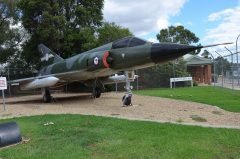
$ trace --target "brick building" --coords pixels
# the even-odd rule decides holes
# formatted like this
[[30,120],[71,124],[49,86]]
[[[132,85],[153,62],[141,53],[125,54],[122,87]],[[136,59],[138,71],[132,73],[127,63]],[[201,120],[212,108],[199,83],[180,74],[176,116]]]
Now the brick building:
[[211,59],[204,58],[196,55],[192,55],[188,54],[183,57],[185,62],[186,62],[187,70],[191,75],[196,82],[206,84],[211,84],[211,76],[212,72],[211,70],[211,66],[213,62]]

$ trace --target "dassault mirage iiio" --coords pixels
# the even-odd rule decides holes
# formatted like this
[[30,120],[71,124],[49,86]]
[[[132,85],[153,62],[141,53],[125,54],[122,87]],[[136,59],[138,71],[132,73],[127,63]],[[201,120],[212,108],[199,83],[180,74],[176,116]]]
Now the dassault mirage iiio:
[[[40,88],[42,89],[43,97],[44,102],[50,102],[52,99],[50,92],[51,87],[61,84],[79,81],[88,86],[93,88],[93,97],[99,98],[101,95],[101,89],[106,84],[114,83],[116,81],[122,81],[126,82],[126,91],[127,91],[122,100],[124,105],[130,105],[132,95],[130,86],[130,82],[135,78],[134,70],[150,67],[156,65],[154,64],[163,63],[178,58],[188,53],[204,47],[204,46],[193,46],[169,43],[153,43],[134,37],[127,37],[107,44],[86,52],[81,53],[75,56],[65,59],[62,58],[42,44],[38,45],[38,49],[42,56],[41,59],[43,66],[36,77],[15,80],[10,83],[19,83],[20,89],[25,90]],[[125,76],[110,76],[124,71]],[[206,47],[217,46],[215,45],[205,46]]]

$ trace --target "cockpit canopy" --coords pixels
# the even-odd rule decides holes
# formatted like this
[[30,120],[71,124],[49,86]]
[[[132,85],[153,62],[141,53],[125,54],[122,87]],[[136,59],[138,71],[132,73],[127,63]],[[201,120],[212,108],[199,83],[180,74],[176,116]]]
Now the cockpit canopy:
[[142,45],[146,44],[148,42],[146,41],[136,37],[127,37],[122,39],[121,39],[113,42],[112,45],[112,49],[122,48],[131,47]]

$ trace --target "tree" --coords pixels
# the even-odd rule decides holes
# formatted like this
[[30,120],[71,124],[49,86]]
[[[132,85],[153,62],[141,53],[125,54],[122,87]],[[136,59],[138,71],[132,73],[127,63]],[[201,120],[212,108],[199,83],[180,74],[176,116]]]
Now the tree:
[[[215,74],[218,75],[222,74],[222,70],[223,70],[223,74],[225,75],[227,70],[231,70],[231,66],[230,62],[226,59],[222,58],[224,57],[218,56],[217,58],[213,59],[212,58],[210,55],[212,54],[208,51],[206,50],[205,49],[201,55],[202,56],[205,58],[211,59],[211,60],[215,61],[215,72],[216,70]],[[212,63],[212,68],[210,69],[214,70],[214,66]]]
[[18,22],[18,15],[17,11],[15,7],[15,1],[11,0],[5,0],[0,2],[0,34],[1,32],[0,41],[0,62],[1,64],[9,62],[9,61],[14,54],[15,54],[18,49],[18,45],[20,41],[20,35],[18,31],[18,28],[10,27],[14,25]]
[[210,54],[210,52],[205,49],[201,55],[202,56],[205,58],[211,59]]
[[[140,70],[139,73],[140,77],[143,76],[144,78],[144,80],[143,85],[149,87],[169,87],[169,79],[175,77],[184,77],[189,75],[189,74],[186,70],[185,61],[184,63],[183,59],[179,59],[178,61],[174,61],[165,63],[166,64],[157,65],[153,67]],[[181,84],[180,84],[181,86],[183,85]]]
[[199,40],[199,38],[192,32],[187,29],[186,29],[182,26],[170,26],[166,29],[162,29],[158,35],[157,33],[157,38],[159,41],[160,42],[180,43],[181,44],[190,44],[197,43]]
[[[158,35],[157,33],[157,38],[159,41],[160,42],[174,43],[185,44],[189,45],[194,44],[199,42],[199,39],[194,33],[187,29],[182,26],[170,26],[166,29],[162,29]],[[198,49],[198,50],[191,53],[189,54],[196,54],[200,53],[201,49]],[[198,44],[199,47],[202,44]]]
[[133,35],[129,30],[128,28],[124,28],[115,24],[116,23],[111,23],[105,22],[102,27],[101,26],[98,30],[98,45],[102,45],[113,41],[124,37],[131,36]]
[[[223,58],[223,57],[217,56],[219,57],[215,58],[215,67],[216,67],[215,69],[216,73],[214,73],[219,75],[222,74],[222,69],[223,67],[223,71],[224,75],[226,75],[226,71],[231,70],[231,66],[230,62],[226,59]],[[213,64],[212,66],[212,71],[213,69]]]
[[92,48],[96,46],[96,42],[95,33],[97,27],[100,26],[103,18],[102,10],[103,6],[103,0],[81,0],[83,1],[75,0],[20,0],[18,5],[22,12],[22,17],[21,17],[24,28],[28,31],[30,35],[30,39],[23,45],[23,52],[22,57],[26,60],[29,65],[34,65],[35,67],[39,67],[39,58],[36,53],[37,51],[37,46],[39,43],[43,43],[56,52],[60,54],[63,58],[71,57],[74,53],[78,53]]

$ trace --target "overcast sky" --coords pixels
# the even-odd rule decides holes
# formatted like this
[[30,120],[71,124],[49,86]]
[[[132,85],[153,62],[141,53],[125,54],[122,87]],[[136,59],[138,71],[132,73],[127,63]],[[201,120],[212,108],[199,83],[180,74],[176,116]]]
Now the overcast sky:
[[[156,42],[156,34],[163,28],[165,28],[170,25],[182,25],[193,32],[202,40],[199,42],[205,45],[208,44],[226,42],[235,42],[237,37],[240,32],[240,0],[105,0],[104,13],[104,19],[107,21],[114,22],[119,25],[129,28],[136,36],[155,42]],[[228,46],[233,48],[233,46]]]

